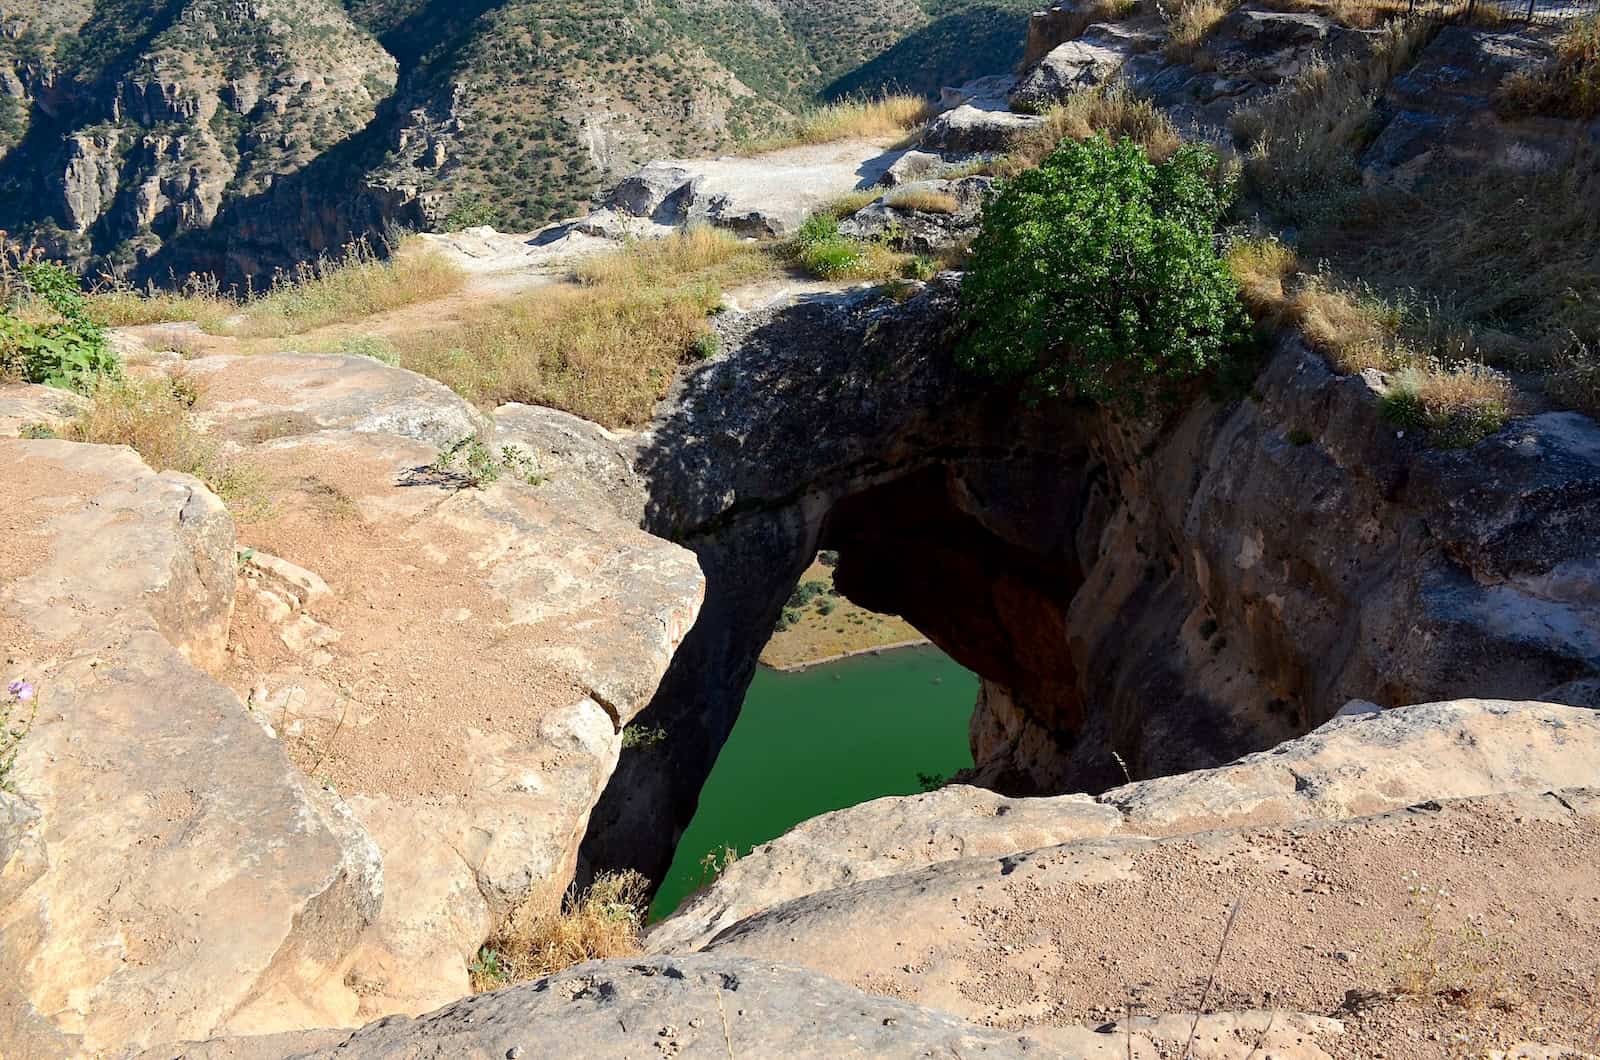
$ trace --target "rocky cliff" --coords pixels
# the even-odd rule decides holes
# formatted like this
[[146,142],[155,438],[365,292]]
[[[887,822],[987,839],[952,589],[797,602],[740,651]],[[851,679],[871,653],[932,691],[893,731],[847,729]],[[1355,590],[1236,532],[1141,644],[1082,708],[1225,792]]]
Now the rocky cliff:
[[[6,969],[0,1036],[23,1056],[117,1055],[162,1041],[352,1023],[397,1011],[420,1012],[469,992],[468,965],[485,937],[513,910],[554,906],[571,881],[588,817],[618,758],[622,727],[645,706],[699,606],[703,583],[692,556],[618,519],[591,485],[562,484],[554,435],[590,439],[547,410],[509,410],[497,440],[483,416],[434,382],[362,358],[283,355],[190,360],[182,370],[208,441],[256,485],[236,518],[195,478],[150,472],[130,450],[59,441],[3,439],[5,546],[0,551],[0,619],[7,679],[30,682],[38,709],[0,794],[1,963]],[[478,431],[499,447],[537,435],[550,484],[509,477],[474,490],[434,466],[440,448]],[[0,390],[0,408],[36,424],[52,418],[36,386]]]
[[903,615],[984,681],[971,729],[978,781],[1011,794],[1101,790],[1123,780],[1212,765],[1313,729],[1354,698],[1389,706],[1479,693],[1592,704],[1600,665],[1591,526],[1600,505],[1600,432],[1585,416],[1552,412],[1526,418],[1469,450],[1437,450],[1380,418],[1381,376],[1340,376],[1291,336],[1281,341],[1247,393],[1202,393],[1141,422],[1076,405],[1025,406],[959,376],[950,355],[951,287],[941,281],[904,306],[863,293],[749,314],[720,324],[728,354],[685,375],[638,459],[651,497],[645,525],[696,550],[707,577],[707,605],[645,718],[674,734],[672,759],[629,755],[588,839],[594,860],[661,871],[672,846],[640,844],[639,835],[669,837],[688,820],[700,783],[733,721],[760,648],[800,572],[819,548],[838,551],[837,586],[862,605]]

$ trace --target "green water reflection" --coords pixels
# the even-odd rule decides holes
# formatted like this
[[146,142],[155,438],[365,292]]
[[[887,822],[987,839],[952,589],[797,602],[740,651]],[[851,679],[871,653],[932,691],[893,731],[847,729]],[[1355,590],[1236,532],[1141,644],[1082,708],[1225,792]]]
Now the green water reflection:
[[652,920],[669,914],[702,880],[701,858],[726,843],[744,853],[809,817],[882,796],[920,791],[919,774],[946,776],[972,765],[967,729],[977,691],[977,678],[931,646],[852,658],[794,674],[758,670],[737,723],[708,778],[695,816],[678,846],[675,860],[652,905]]

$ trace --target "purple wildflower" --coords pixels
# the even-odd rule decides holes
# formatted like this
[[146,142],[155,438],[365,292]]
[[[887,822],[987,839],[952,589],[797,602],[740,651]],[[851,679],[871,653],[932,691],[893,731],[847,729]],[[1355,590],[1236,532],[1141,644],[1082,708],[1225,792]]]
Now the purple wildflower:
[[35,693],[34,688],[30,683],[24,680],[15,680],[8,685],[8,691],[18,702],[26,702],[32,699]]

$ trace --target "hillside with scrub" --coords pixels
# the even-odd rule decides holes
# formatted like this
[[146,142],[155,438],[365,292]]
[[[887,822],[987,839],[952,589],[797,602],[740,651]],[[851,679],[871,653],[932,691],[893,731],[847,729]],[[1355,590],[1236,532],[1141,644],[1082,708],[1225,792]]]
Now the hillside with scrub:
[[[925,6],[910,0],[868,8],[825,0],[778,4],[613,0],[596,5],[554,0],[500,0],[459,5],[420,0],[284,0],[239,5],[205,0],[88,0],[8,9],[0,18],[0,230],[44,247],[85,274],[165,281],[194,272],[212,272],[229,284],[264,283],[274,270],[393,226],[437,231],[487,223],[514,232],[584,212],[595,193],[650,157],[698,155],[781,133],[829,98],[899,91],[934,94],[942,83],[1016,61],[1027,6],[1010,1],[980,9],[997,28],[976,51],[955,19],[970,3]],[[902,62],[871,68],[914,34],[950,39],[943,58],[913,68]]]
[[[297,155],[295,133],[360,107],[297,89],[274,112],[276,157],[313,182],[348,172],[420,189],[455,219],[409,231],[359,225],[238,287],[220,271],[96,277],[34,229],[0,252],[0,856],[0,1040],[21,1056],[927,1056],[1335,1060],[1587,1056],[1598,1049],[1600,805],[1600,15],[1576,8],[1268,0],[1061,4],[1010,25],[1005,8],[925,3],[556,7],[367,0],[300,13],[274,40],[392,64],[393,89],[332,154]],[[138,52],[193,71],[248,33],[198,32],[179,12],[165,25],[124,18],[105,70]],[[759,745],[752,687],[799,680],[836,709],[792,769],[793,716]],[[848,699],[852,656],[915,642],[946,657],[898,699]],[[732,760],[746,770],[729,815],[820,793],[758,842],[695,832]],[[287,202],[318,212],[285,175],[218,209],[238,256]],[[958,744],[935,771],[887,756],[933,731],[937,682]],[[90,62],[79,43],[40,30],[30,61]],[[716,117],[714,135],[645,125],[666,113]],[[885,786],[828,802],[834,780],[877,770]],[[589,169],[566,167],[556,127],[583,134]],[[194,119],[154,73],[138,98]],[[209,82],[225,102],[264,57]],[[38,25],[105,16],[92,8],[34,13]],[[683,903],[650,911],[687,864]],[[241,151],[234,181],[276,166]],[[320,64],[272,66],[281,88]],[[865,77],[873,94],[819,103]]]

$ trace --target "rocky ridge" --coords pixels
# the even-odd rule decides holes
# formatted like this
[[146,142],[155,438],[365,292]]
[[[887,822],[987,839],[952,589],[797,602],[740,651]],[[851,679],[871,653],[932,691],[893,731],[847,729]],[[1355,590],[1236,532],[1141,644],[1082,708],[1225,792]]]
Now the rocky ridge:
[[[125,1050],[166,1040],[356,1022],[396,1011],[419,1012],[468,993],[468,963],[495,924],[516,907],[554,905],[577,871],[578,842],[620,751],[622,727],[645,706],[699,605],[703,583],[691,555],[634,529],[588,487],[543,489],[509,477],[475,490],[432,468],[441,446],[489,429],[484,417],[434,382],[362,358],[282,355],[189,360],[182,371],[200,394],[194,416],[223,448],[265,480],[267,511],[233,519],[197,480],[150,473],[130,451],[55,441],[5,441],[9,553],[3,601],[7,669],[38,687],[43,710],[24,743],[5,805],[6,967],[34,969],[8,984],[5,1037],[42,1056]],[[508,416],[498,444],[570,430],[561,414],[528,409]],[[97,838],[109,830],[126,838],[119,853]]]

